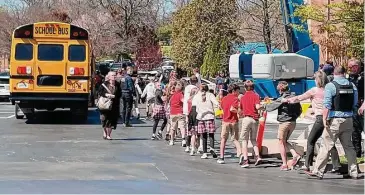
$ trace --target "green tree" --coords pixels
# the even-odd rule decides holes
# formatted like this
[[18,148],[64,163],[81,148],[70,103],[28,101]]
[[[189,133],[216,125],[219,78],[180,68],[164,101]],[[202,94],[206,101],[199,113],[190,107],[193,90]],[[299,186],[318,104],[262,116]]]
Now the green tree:
[[160,26],[157,30],[157,34],[156,32],[158,40],[163,42],[164,44],[165,45],[169,45],[171,39],[172,31],[172,27],[171,23],[169,24],[164,25]]
[[[237,7],[235,0],[194,0],[174,14],[172,21],[172,57],[177,63],[179,67],[188,71],[195,67],[203,66],[202,68],[205,75],[214,75],[218,70],[227,65],[221,63],[227,61],[227,56],[229,49],[221,50],[222,43],[225,42],[223,46],[228,48],[232,42],[237,39],[236,29],[237,27],[236,23]],[[224,55],[218,54],[219,51],[224,52]]]
[[347,58],[352,57],[363,58],[364,54],[364,23],[363,19],[364,15],[364,2],[347,1],[339,3],[333,3],[325,6],[325,9],[329,9],[329,14],[323,11],[323,8],[311,5],[300,6],[293,15],[301,17],[302,20],[306,20],[310,19],[319,23],[319,33],[323,34],[327,33],[327,38],[320,40],[321,45],[326,49],[331,57],[340,64],[343,64]]

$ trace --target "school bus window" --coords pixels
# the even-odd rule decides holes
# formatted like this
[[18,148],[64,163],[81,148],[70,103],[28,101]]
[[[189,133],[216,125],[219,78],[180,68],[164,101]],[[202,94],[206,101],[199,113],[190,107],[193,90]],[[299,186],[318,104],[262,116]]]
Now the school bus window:
[[38,60],[43,61],[62,61],[64,56],[64,49],[63,45],[55,44],[41,44],[39,45],[38,46]]
[[68,57],[69,61],[72,61],[81,62],[85,61],[86,55],[86,50],[84,45],[70,45],[69,48],[69,53]]
[[15,51],[15,59],[18,60],[32,60],[33,58],[33,45],[31,44],[18,43],[16,46]]

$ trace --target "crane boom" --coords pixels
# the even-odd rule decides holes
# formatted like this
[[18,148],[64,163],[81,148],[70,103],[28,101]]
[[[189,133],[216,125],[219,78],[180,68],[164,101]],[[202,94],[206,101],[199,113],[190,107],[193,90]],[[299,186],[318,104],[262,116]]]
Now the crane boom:
[[[303,21],[298,17],[294,16],[294,13],[298,6],[305,5],[305,0],[281,0],[281,9],[283,17],[283,22],[285,26],[286,36],[287,37],[288,49],[287,53],[295,53],[311,58],[314,62],[314,69],[317,70],[319,66],[319,48],[318,44],[314,43],[310,36],[307,21]],[[295,27],[297,26],[301,26],[300,30]]]
[[[251,79],[255,80],[256,85],[254,90],[262,97],[267,97],[276,98],[278,95],[276,88],[277,83],[281,80],[287,81],[291,87],[291,91],[298,95],[303,93],[307,90],[314,86],[314,80],[308,78],[312,77],[314,73],[319,67],[319,48],[318,44],[314,43],[311,38],[309,33],[307,21],[303,21],[298,17],[294,16],[295,10],[300,6],[305,4],[304,0],[280,0],[281,6],[281,10],[285,27],[288,47],[288,51],[280,54],[259,54],[245,53],[235,54],[230,57],[229,67],[231,79],[238,78],[242,80]],[[299,25],[301,29],[297,28]]]

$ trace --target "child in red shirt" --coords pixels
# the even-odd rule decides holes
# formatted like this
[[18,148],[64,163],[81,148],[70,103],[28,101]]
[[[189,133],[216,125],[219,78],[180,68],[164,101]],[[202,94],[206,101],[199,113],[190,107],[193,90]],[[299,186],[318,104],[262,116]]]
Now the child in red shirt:
[[258,124],[259,115],[258,110],[261,109],[260,102],[260,98],[258,94],[254,92],[254,83],[248,79],[244,84],[245,89],[245,93],[242,97],[240,101],[241,111],[242,116],[243,116],[241,133],[242,143],[242,154],[240,157],[240,163],[241,167],[245,168],[249,167],[248,154],[248,140],[250,140],[253,146],[254,152],[256,156],[256,161],[255,166],[261,162],[261,158],[259,152],[256,141]]
[[175,93],[171,96],[170,103],[170,112],[171,130],[170,135],[171,137],[169,145],[174,145],[174,139],[175,133],[179,127],[181,132],[182,140],[183,138],[182,145],[184,147],[186,147],[185,132],[186,118],[183,114],[183,100],[184,96],[182,92],[182,84],[178,83],[175,88]]
[[227,140],[229,136],[230,133],[231,135],[234,143],[238,154],[241,154],[241,150],[239,142],[239,133],[238,120],[239,122],[238,115],[239,101],[238,97],[239,93],[239,86],[235,84],[231,84],[228,88],[228,95],[222,98],[221,103],[221,107],[223,110],[222,129],[221,134],[220,157],[217,161],[217,163],[221,164],[225,164],[224,157],[224,153]]

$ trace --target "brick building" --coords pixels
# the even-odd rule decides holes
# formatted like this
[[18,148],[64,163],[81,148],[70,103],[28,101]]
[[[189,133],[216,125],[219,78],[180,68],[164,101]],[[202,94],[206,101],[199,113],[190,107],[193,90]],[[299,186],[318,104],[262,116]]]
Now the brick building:
[[[322,47],[321,46],[320,42],[321,40],[325,40],[328,36],[326,33],[320,34],[318,33],[319,27],[318,28],[319,23],[312,21],[309,20],[308,22],[309,30],[312,36],[311,36],[314,42],[318,43],[320,46],[320,63],[324,63],[330,56],[329,56],[327,51],[326,48]],[[309,4],[318,6],[323,7],[323,11],[327,13],[327,17],[330,18],[329,11],[326,7],[325,9],[325,5],[328,5],[332,3],[337,3],[345,1],[343,0],[307,0],[308,5]],[[364,0],[363,0],[353,0],[351,1],[364,2]],[[349,1],[351,0],[346,0]]]

